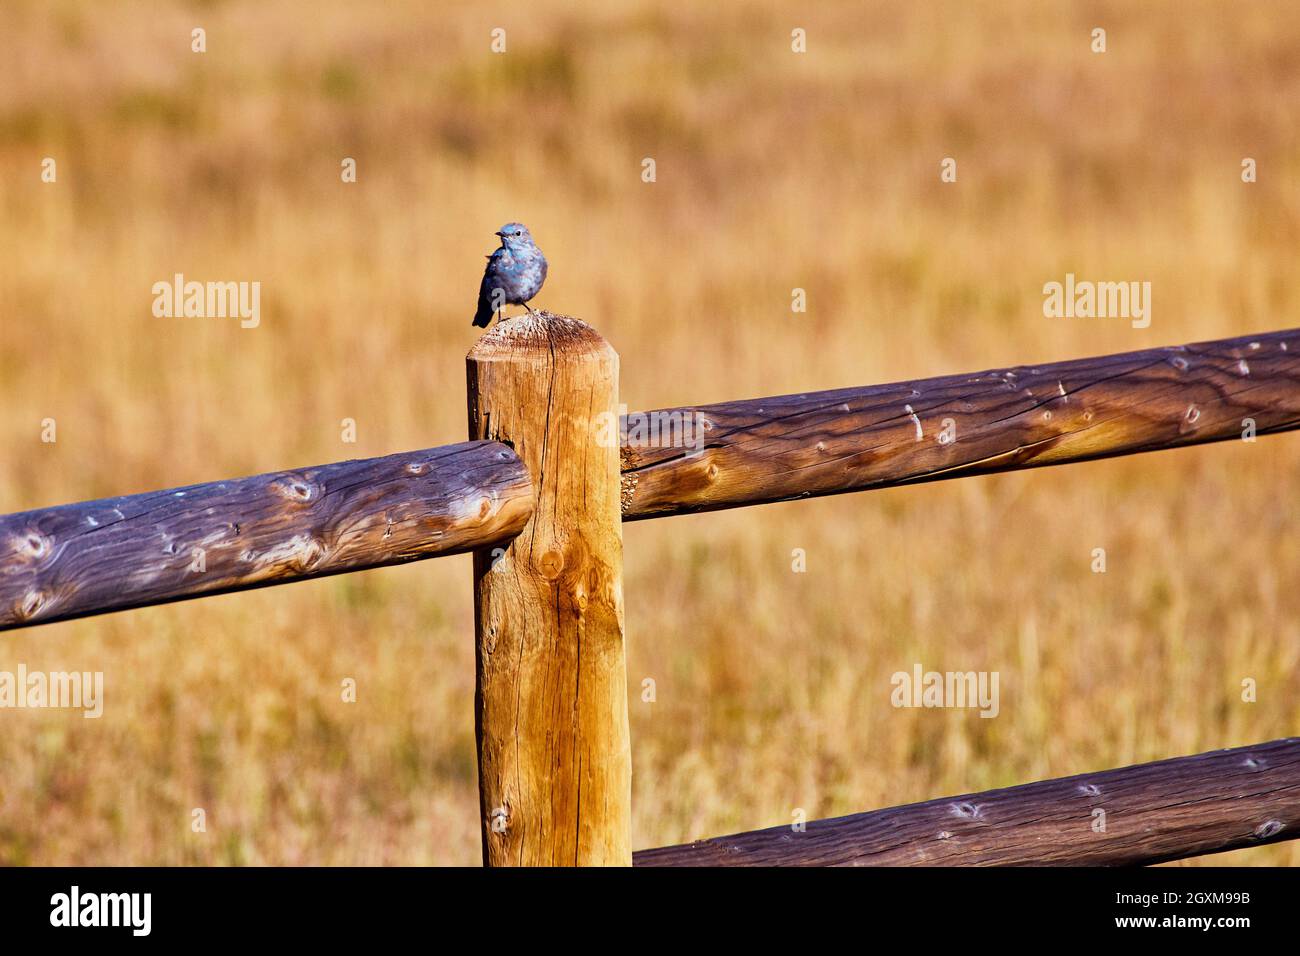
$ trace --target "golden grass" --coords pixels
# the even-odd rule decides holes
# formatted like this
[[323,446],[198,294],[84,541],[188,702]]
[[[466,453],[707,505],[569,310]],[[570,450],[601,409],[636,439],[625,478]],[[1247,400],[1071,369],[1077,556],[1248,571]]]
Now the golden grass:
[[[876,3],[803,9],[777,3],[528,5],[245,2],[99,4],[13,0],[0,8],[0,222],[0,512],[446,443],[465,435],[463,358],[483,256],[502,221],[527,221],[552,263],[539,305],[592,321],[622,353],[624,401],[636,409],[861,384],[1240,334],[1298,325],[1300,23],[1279,4]],[[629,526],[625,535],[636,847],[825,816],[1293,735],[1300,717],[1300,556],[1293,496],[1300,441],[1282,438]],[[98,722],[60,711],[0,711],[0,862],[52,864],[305,863],[475,863],[478,858],[469,559],[457,558],[7,634],[0,641],[0,668],[104,670],[107,712]],[[1040,288],[1065,274],[1153,282],[1153,324],[1143,331],[1118,320],[1044,320]],[[889,675],[918,661],[930,669],[1000,671],[1002,715],[892,709]],[[263,324],[152,318],[150,285],[178,271],[193,279],[261,280]],[[1210,863],[1299,863],[1294,843],[1208,859]],[[1092,26],[1109,29],[1109,53],[1088,52]],[[791,27],[808,29],[809,53],[789,52]],[[939,183],[943,156],[959,159],[958,183]],[[508,54],[488,52],[492,27],[507,28]],[[358,159],[359,183],[339,182],[342,157]],[[1258,159],[1259,182],[1240,183],[1241,157]],[[1108,549],[1108,574],[1089,573],[1092,548]],[[58,184],[38,181],[43,156],[57,158]],[[791,288],[807,289],[808,314],[790,313]],[[189,52],[193,26],[207,28],[208,53]],[[39,442],[44,417],[58,420],[58,443]],[[340,702],[342,678],[357,679],[358,703]],[[1242,678],[1258,680],[1259,702],[1240,701]],[[358,421],[357,444],[339,440],[343,417]],[[193,807],[206,808],[208,832],[190,832]],[[808,552],[807,574],[789,570],[794,547]],[[640,181],[644,156],[656,158],[658,182]],[[642,678],[657,680],[657,702],[640,702]]]

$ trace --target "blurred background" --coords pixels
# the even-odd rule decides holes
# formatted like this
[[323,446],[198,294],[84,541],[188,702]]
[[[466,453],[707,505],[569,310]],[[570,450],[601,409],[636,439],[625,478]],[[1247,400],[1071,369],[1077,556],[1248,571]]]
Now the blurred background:
[[[446,444],[465,438],[464,358],[482,265],[503,221],[527,222],[551,263],[536,305],[593,323],[622,355],[622,398],[633,410],[874,383],[1209,339],[1299,325],[1300,22],[1285,3],[1162,2],[595,3],[87,2],[6,0],[0,14],[0,512]],[[1285,437],[631,525],[624,530],[635,848],[788,823],[797,807],[811,819],[1289,736],[1300,723],[1300,544],[1293,500],[1300,438]],[[23,864],[475,864],[479,861],[469,557],[459,557],[4,634],[0,669],[104,671],[104,717],[54,710],[0,711],[0,862]],[[1044,319],[1041,286],[1070,272],[1087,279],[1152,282],[1152,324],[1141,331],[1121,319]],[[261,321],[153,318],[151,285],[179,271],[189,279],[262,282]],[[999,671],[1002,712],[893,709],[890,674],[924,669]],[[1300,864],[1294,842],[1208,858],[1211,863]],[[939,181],[942,158],[958,160],[957,183]],[[1241,182],[1243,157],[1258,161],[1258,183]],[[40,182],[43,158],[57,160],[57,183]],[[340,182],[343,158],[357,160],[357,183]],[[1089,570],[1096,547],[1107,549],[1107,574]],[[807,53],[791,52],[792,29],[807,30]],[[1090,52],[1096,26],[1107,29],[1107,53]],[[207,52],[190,52],[193,28],[206,29]],[[806,289],[807,313],[791,312],[792,289]],[[44,418],[57,420],[57,443],[40,441]],[[346,677],[357,680],[357,703],[339,699]],[[792,573],[792,549],[805,549],[807,573]],[[1245,678],[1258,681],[1258,702],[1241,701]],[[195,807],[205,808],[207,833],[190,831]],[[342,419],[357,421],[357,442],[343,442]],[[495,27],[506,30],[506,53],[490,50]]]

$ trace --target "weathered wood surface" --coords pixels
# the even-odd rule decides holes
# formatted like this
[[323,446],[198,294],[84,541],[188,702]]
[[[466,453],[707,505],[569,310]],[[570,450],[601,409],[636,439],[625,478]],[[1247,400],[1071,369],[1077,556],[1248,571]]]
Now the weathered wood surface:
[[479,340],[467,357],[471,437],[510,442],[527,465],[537,484],[537,507],[530,522],[502,555],[476,550],[474,568],[477,645],[477,723],[484,860],[487,865],[630,865],[630,760],[627,712],[617,416],[618,356],[594,330],[574,319],[541,313],[501,322]]
[[1253,745],[813,822],[800,834],[785,826],[636,853],[636,866],[956,865],[1143,865],[1300,838],[1300,737]]
[[344,462],[0,516],[0,630],[153,604],[417,560],[507,542],[527,521],[533,510],[532,482],[523,463],[508,447],[497,443],[471,442],[386,457]]
[[651,518],[1119,455],[1242,437],[1249,417],[1259,435],[1300,427],[1300,330],[1293,330],[1027,367],[1008,368],[901,383],[653,411],[626,416],[622,458],[624,520]]

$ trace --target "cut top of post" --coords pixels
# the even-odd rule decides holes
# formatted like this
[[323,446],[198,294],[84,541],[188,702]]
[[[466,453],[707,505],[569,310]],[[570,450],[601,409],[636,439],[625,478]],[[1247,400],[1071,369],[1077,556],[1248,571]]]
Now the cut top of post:
[[516,360],[530,352],[541,352],[558,363],[568,356],[587,356],[603,352],[615,358],[614,351],[607,341],[593,328],[580,320],[567,316],[539,311],[500,321],[481,336],[470,350],[469,357],[475,361]]

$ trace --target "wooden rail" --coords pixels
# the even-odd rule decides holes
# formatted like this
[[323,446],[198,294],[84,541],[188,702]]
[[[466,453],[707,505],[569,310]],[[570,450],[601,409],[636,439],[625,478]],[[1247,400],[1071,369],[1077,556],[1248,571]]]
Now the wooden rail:
[[[1103,457],[1242,437],[1249,418],[1257,435],[1300,427],[1300,329],[1205,343],[877,386],[643,412],[624,417],[620,440],[622,520],[635,520]],[[420,476],[402,471],[412,456],[399,455],[0,516],[0,630],[506,544],[529,518],[520,509],[531,494],[523,465],[508,449],[476,450],[473,442],[415,453],[429,458]],[[206,571],[192,569],[194,549],[205,551]],[[469,499],[488,509],[480,518],[464,510]],[[297,500],[296,476],[311,480]],[[366,535],[379,521],[384,534]],[[501,326],[518,332],[520,319]]]
[[1254,745],[812,822],[803,832],[793,832],[789,825],[635,853],[636,866],[953,865],[1145,865],[1300,837],[1300,737]]
[[524,464],[507,446],[492,442],[472,442],[415,452],[332,464],[0,516],[0,630],[412,561],[505,543],[524,526],[533,511],[533,486]]
[[[1300,428],[1300,328],[1280,332],[1026,367],[1022,366],[900,383],[642,412],[625,417],[624,430],[630,438],[623,450],[623,511],[625,520],[652,518],[1135,453],[1242,437],[1251,418],[1257,434]],[[638,431],[652,437],[653,443],[638,441]]]

